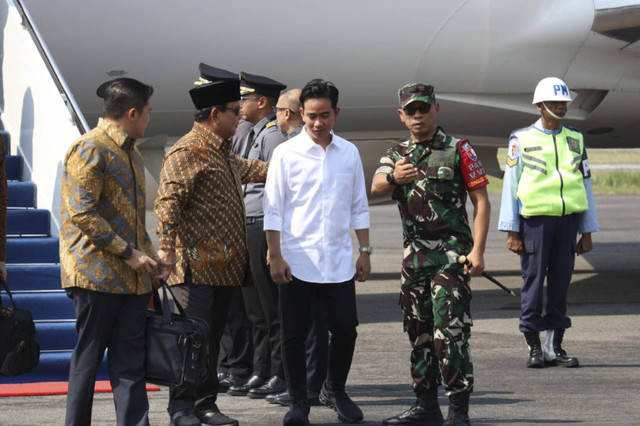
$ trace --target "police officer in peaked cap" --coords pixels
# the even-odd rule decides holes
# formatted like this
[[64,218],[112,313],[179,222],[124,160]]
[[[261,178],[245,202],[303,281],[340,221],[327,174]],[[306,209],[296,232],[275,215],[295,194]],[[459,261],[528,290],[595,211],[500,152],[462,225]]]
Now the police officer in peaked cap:
[[[263,229],[263,200],[264,184],[245,184],[244,195],[246,211],[247,236],[249,244],[250,263],[256,286],[242,289],[247,314],[252,323],[254,351],[253,376],[244,384],[230,387],[228,393],[232,395],[245,395],[255,399],[261,399],[270,394],[277,394],[286,390],[280,346],[279,295],[278,288],[272,280],[266,261],[267,248],[265,235]],[[268,77],[240,72],[240,91],[243,118],[253,125],[245,140],[243,156],[250,159],[270,160],[273,150],[286,139],[278,127],[273,109],[285,85]]]

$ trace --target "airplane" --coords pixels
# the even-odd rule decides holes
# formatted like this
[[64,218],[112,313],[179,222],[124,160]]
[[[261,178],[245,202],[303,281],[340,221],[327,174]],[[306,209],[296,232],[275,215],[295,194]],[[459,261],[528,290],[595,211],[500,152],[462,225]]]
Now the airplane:
[[[232,71],[266,75],[293,88],[317,77],[332,81],[340,91],[340,114],[335,131],[359,147],[368,179],[373,173],[386,148],[409,137],[397,115],[397,89],[413,80],[434,84],[441,107],[438,123],[454,136],[471,138],[490,174],[501,175],[495,150],[506,145],[511,131],[534,122],[538,113],[531,101],[536,82],[547,76],[561,77],[578,96],[567,113],[566,123],[582,130],[588,147],[638,147],[640,88],[640,1],[618,0],[448,0],[390,0],[305,2],[246,0],[220,2],[193,0],[184,3],[153,0],[99,2],[75,0],[0,0],[0,19],[16,5],[24,6],[37,33],[41,36],[70,92],[64,99],[67,105],[76,103],[87,123],[94,125],[102,111],[96,88],[106,80],[125,75],[154,85],[152,120],[147,130],[149,152],[156,148],[156,170],[164,149],[191,128],[194,110],[187,92],[197,78],[200,61]],[[58,141],[63,147],[32,149],[32,157],[60,161],[72,138]],[[5,25],[3,82],[12,81],[6,59],[13,43]],[[39,75],[22,85],[29,89],[34,103],[42,101],[33,87]],[[59,174],[59,162],[52,170]]]

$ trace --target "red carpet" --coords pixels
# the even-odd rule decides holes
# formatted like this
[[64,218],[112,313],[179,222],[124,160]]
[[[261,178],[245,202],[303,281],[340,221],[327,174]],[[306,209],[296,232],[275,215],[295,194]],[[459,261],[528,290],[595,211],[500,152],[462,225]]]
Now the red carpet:
[[[67,394],[68,382],[64,381],[65,382],[42,382],[32,383],[10,384],[0,384],[0,396],[25,396],[48,395],[62,395]],[[97,381],[95,387],[95,392],[111,392],[112,390],[109,381]],[[147,385],[147,391],[160,391],[159,387],[151,385]]]

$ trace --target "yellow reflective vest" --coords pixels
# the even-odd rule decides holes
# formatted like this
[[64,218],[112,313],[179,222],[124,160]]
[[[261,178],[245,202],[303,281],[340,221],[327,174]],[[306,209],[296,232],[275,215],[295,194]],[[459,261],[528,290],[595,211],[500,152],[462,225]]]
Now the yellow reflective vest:
[[581,133],[570,128],[563,126],[558,134],[546,134],[536,129],[532,126],[516,133],[520,146],[522,158],[522,170],[517,189],[517,197],[522,205],[521,215],[525,217],[530,216],[561,216],[586,211],[588,207],[588,201],[581,168],[584,152],[583,137]]

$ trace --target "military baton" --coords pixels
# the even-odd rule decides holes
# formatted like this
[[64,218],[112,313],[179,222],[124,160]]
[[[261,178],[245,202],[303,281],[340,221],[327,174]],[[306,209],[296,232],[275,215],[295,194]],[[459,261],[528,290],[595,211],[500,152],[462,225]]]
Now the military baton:
[[[482,272],[481,275],[493,283],[513,296],[516,296],[514,292],[510,290],[486,272]],[[470,267],[472,266],[471,262],[467,259],[465,255],[459,255],[456,262],[466,265]]]

